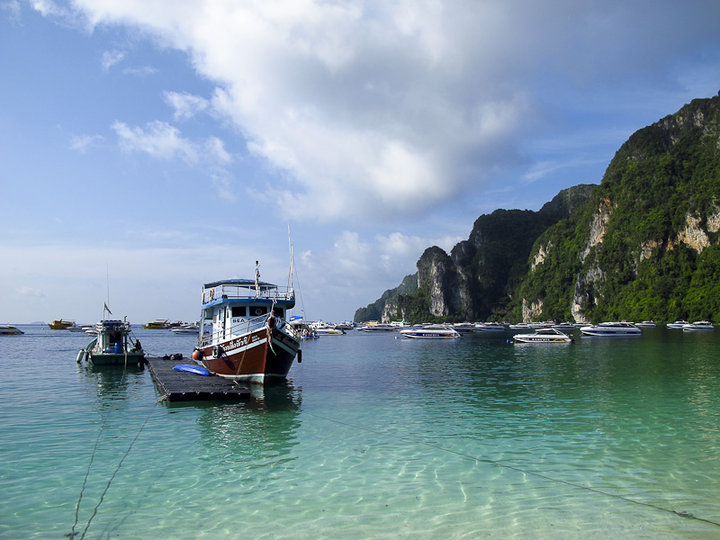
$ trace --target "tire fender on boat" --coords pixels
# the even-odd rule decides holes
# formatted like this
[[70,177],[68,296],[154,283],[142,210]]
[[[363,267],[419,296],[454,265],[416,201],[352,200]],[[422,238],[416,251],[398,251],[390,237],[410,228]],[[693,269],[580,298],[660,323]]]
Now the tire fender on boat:
[[202,360],[204,356],[203,351],[197,348],[196,348],[193,352],[192,356],[193,360],[198,361],[202,361]]

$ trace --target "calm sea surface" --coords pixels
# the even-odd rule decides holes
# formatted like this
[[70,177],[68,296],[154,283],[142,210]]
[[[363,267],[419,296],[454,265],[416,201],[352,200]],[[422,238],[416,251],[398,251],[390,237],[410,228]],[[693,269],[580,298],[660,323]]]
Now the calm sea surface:
[[[690,334],[664,329],[646,329],[640,338],[579,338],[567,345],[509,345],[506,336],[468,336],[452,341],[418,341],[354,331],[344,336],[326,336],[303,345],[303,363],[293,365],[288,383],[239,404],[197,403],[179,405],[162,403],[148,370],[96,369],[76,364],[76,352],[90,340],[87,335],[24,325],[25,336],[0,336],[0,539],[77,537],[170,539],[275,538],[720,538],[720,331]],[[160,330],[133,329],[147,351],[156,355],[192,351],[194,338]]]

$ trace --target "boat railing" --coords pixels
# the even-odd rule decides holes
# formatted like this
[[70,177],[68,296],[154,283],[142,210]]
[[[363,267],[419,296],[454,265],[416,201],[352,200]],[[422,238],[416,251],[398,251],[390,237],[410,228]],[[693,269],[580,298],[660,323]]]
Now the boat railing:
[[260,287],[257,289],[240,285],[228,284],[221,284],[207,289],[203,289],[202,298],[202,303],[206,304],[219,299],[229,299],[250,300],[255,299],[277,301],[290,301],[294,300],[294,289],[290,287]]
[[[201,347],[216,343],[229,338],[236,337],[267,328],[268,315],[262,315],[238,322],[232,325],[229,330],[225,329],[214,330],[208,334],[200,336],[198,343]],[[276,318],[278,329],[291,336],[296,339],[300,338],[298,331],[284,319]]]

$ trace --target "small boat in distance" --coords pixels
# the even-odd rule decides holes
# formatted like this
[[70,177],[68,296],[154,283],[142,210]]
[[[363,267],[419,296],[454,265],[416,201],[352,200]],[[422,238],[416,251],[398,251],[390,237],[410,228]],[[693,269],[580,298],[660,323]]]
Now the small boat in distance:
[[475,326],[476,330],[483,332],[503,332],[506,330],[505,326],[499,323],[495,322],[484,322],[480,323],[476,323]]
[[598,337],[616,337],[639,336],[642,334],[642,330],[630,322],[623,321],[619,322],[604,322],[597,325],[592,325],[579,328],[583,335]]
[[331,324],[326,323],[322,321],[317,321],[309,325],[317,336],[328,335],[343,335],[347,333],[337,325]]
[[24,334],[24,332],[17,328],[13,326],[7,325],[0,325],[0,335],[19,335]]
[[670,329],[682,329],[685,325],[689,324],[689,322],[684,320],[677,320],[673,323],[669,323],[665,326]]
[[171,323],[166,319],[156,319],[153,321],[151,321],[143,325],[143,329],[167,329],[171,328]]
[[62,330],[69,329],[75,326],[75,321],[66,320],[62,319],[55,319],[52,323],[48,324],[49,328],[53,330]]
[[683,332],[690,332],[703,331],[714,330],[714,327],[712,323],[708,321],[694,321],[696,322],[685,324],[682,328]]
[[173,333],[180,334],[198,334],[199,332],[200,326],[198,322],[192,323],[184,323],[178,326],[172,327],[171,330]]
[[357,329],[361,331],[368,332],[392,332],[398,330],[400,326],[393,324],[371,323],[365,323]]
[[568,330],[572,330],[575,328],[574,323],[566,322],[562,322],[557,324],[553,324],[551,327],[561,331]]
[[300,337],[293,326],[286,323],[287,312],[295,306],[294,290],[290,287],[282,289],[275,284],[249,279],[229,279],[204,284],[202,290],[202,305],[198,343],[192,358],[217,376],[260,384],[285,379],[299,350]]
[[518,334],[512,337],[515,343],[569,343],[572,341],[570,337],[556,328],[552,327],[550,328],[538,328],[533,334]]
[[461,337],[461,334],[453,328],[446,325],[429,325],[427,326],[419,326],[400,330],[400,335],[407,338],[420,339],[453,339]]
[[454,330],[462,334],[467,333],[474,333],[476,329],[474,323],[466,322],[459,323],[455,323],[451,326]]
[[642,328],[653,328],[657,326],[655,322],[651,320],[644,320],[644,321],[636,323],[635,324],[637,327]]
[[130,337],[130,325],[126,320],[106,319],[100,321],[95,325],[96,337],[78,353],[77,362],[81,363],[84,359],[96,366],[105,365],[142,365],[145,360],[144,352],[138,339],[133,343]]

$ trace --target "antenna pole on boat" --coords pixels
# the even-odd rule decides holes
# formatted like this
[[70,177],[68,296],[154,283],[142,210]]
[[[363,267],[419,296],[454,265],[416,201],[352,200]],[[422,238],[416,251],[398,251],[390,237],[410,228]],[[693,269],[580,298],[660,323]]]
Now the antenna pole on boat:
[[288,240],[289,244],[290,266],[288,280],[288,291],[292,289],[294,284],[293,282],[294,272],[294,247],[291,240],[290,225],[288,222]]

